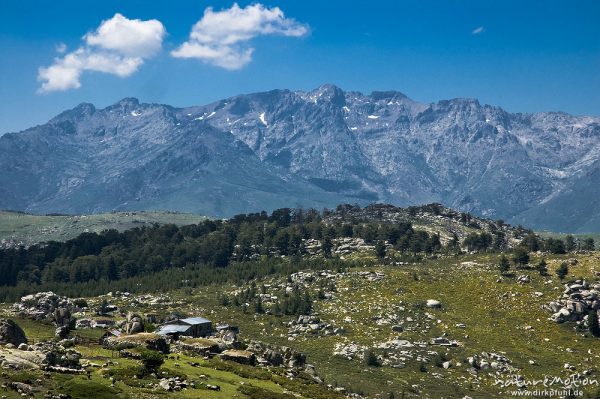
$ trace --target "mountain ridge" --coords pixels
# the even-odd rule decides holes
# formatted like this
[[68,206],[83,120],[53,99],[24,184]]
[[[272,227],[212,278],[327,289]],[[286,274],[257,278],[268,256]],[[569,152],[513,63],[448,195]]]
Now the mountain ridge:
[[356,203],[386,202],[401,206],[435,202],[491,218],[501,218],[515,224],[556,231],[583,232],[600,230],[600,208],[593,183],[600,182],[600,117],[574,116],[560,112],[514,113],[471,99],[460,98],[422,104],[397,91],[375,91],[368,95],[327,84],[310,91],[275,90],[234,96],[204,105],[179,108],[160,104],[146,104],[129,97],[100,110],[86,102],[62,113],[45,124],[0,137],[0,169],[7,171],[0,179],[0,207],[38,212],[68,212],[83,213],[119,210],[168,209],[219,216],[287,206],[326,207],[343,202]]

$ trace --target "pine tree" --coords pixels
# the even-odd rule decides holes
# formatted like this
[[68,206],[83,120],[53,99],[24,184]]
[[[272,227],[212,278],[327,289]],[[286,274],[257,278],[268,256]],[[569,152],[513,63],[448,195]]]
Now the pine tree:
[[543,276],[547,275],[547,263],[543,257],[537,265],[536,268],[538,270],[539,274]]
[[576,249],[576,243],[574,237],[571,235],[567,235],[565,238],[565,242],[564,246],[566,251],[569,252],[570,252]]
[[279,302],[276,302],[273,306],[273,314],[276,316],[280,316],[282,315],[282,311],[281,306]]
[[106,276],[109,281],[113,281],[118,280],[119,276],[118,269],[118,267],[113,257],[110,257],[107,267],[107,276]]
[[255,313],[261,314],[264,313],[264,310],[263,306],[262,301],[260,298],[256,300],[255,307]]
[[332,250],[333,246],[331,239],[327,234],[322,240],[321,247],[324,257],[328,258],[331,257]]
[[595,248],[595,244],[594,239],[590,237],[585,239],[582,245],[582,249],[588,251],[593,251]]
[[385,242],[381,240],[378,240],[375,247],[375,252],[378,259],[382,260],[385,258],[386,254],[386,249]]
[[527,249],[523,247],[517,247],[514,252],[512,258],[513,263],[516,265],[522,266],[528,263],[530,258],[529,254]]
[[556,273],[559,278],[561,281],[566,277],[569,272],[568,264],[565,262],[564,262],[556,269]]
[[506,256],[502,255],[499,261],[498,267],[501,274],[505,274],[509,269],[510,267],[510,263]]
[[460,241],[457,234],[454,231],[452,234],[452,238],[448,244],[448,247],[451,249],[456,250],[460,248]]

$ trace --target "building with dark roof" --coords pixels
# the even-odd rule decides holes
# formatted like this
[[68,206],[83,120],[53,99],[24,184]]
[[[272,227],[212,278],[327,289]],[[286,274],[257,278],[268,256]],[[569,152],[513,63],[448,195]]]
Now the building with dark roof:
[[167,335],[176,338],[180,336],[200,337],[209,336],[212,332],[212,323],[210,320],[200,317],[191,317],[170,321],[170,322],[159,327],[157,333],[161,335]]

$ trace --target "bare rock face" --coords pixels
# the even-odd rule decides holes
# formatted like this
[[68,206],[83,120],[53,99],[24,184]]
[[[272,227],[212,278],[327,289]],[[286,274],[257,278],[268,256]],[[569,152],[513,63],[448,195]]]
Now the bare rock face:
[[27,343],[27,339],[25,334],[21,327],[12,320],[10,319],[0,319],[0,344],[11,344],[17,346],[23,343]]

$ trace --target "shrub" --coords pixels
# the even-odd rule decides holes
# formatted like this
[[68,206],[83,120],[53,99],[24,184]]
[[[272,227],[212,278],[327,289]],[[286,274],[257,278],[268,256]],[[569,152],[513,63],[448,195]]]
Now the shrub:
[[73,304],[78,307],[85,308],[83,307],[88,307],[88,304],[86,300],[82,298],[78,298],[73,301]]
[[164,362],[164,355],[159,352],[150,350],[144,350],[141,354],[141,359],[143,366],[144,371],[148,373],[156,372]]
[[366,365],[369,366],[377,367],[381,366],[381,365],[376,355],[370,350],[366,350],[363,358]]

